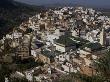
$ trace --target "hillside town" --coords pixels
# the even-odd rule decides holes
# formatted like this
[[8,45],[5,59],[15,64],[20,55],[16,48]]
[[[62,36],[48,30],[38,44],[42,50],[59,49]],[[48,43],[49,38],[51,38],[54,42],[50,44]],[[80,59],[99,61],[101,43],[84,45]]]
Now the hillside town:
[[[102,57],[109,50],[110,46],[110,18],[106,16],[105,17],[102,13],[91,8],[77,7],[65,7],[61,8],[49,9],[48,11],[39,13],[34,16],[30,17],[28,21],[22,23],[19,27],[15,27],[12,32],[9,33],[0,40],[0,53],[3,55],[0,55],[0,62],[5,63],[9,63],[13,65],[9,67],[16,70],[10,74],[10,78],[16,78],[20,79],[21,78],[25,78],[30,82],[57,82],[57,79],[64,76],[69,74],[70,73],[79,73],[84,74],[88,76],[92,76],[98,74],[98,72],[95,67],[94,62],[98,62],[97,60]],[[8,77],[5,77],[5,82],[11,82]],[[22,64],[23,64],[20,68],[19,68],[15,66]],[[28,63],[31,63],[28,65],[26,61],[30,61]],[[26,66],[22,66],[25,65],[27,64],[27,68]],[[2,66],[0,66],[1,70]]]

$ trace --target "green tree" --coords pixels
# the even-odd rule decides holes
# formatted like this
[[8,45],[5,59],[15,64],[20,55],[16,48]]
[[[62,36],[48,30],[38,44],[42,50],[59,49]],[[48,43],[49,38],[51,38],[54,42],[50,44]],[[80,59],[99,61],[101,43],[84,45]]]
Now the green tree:
[[95,62],[95,66],[97,71],[99,75],[104,77],[110,80],[110,49],[104,56],[100,58]]

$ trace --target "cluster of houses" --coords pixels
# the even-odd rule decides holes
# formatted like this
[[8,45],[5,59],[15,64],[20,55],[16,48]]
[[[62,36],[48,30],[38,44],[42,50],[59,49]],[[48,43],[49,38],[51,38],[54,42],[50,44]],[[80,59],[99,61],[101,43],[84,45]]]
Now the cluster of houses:
[[[29,18],[29,21],[23,23],[18,27],[13,30],[14,31],[9,34],[8,34],[0,40],[2,44],[4,44],[6,39],[10,40],[9,44],[11,48],[15,48],[13,53],[15,57],[16,55],[16,59],[19,58],[22,60],[29,58],[34,58],[36,62],[37,61],[39,60],[44,63],[44,67],[36,67],[32,69],[29,69],[22,73],[21,73],[17,71],[16,73],[12,74],[12,76],[16,76],[24,77],[31,81],[35,80],[41,82],[45,80],[49,82],[56,79],[60,76],[64,74],[68,74],[71,72],[77,73],[78,72],[91,76],[97,73],[97,72],[94,67],[93,62],[95,61],[103,55],[107,50],[110,45],[110,19],[106,16],[105,16],[100,12],[96,11],[91,8],[77,7],[76,8],[72,7],[63,7],[65,8],[60,8],[50,9],[46,12],[42,12],[34,16]],[[3,45],[1,45],[0,51],[2,52],[3,48],[4,50],[4,45]]]

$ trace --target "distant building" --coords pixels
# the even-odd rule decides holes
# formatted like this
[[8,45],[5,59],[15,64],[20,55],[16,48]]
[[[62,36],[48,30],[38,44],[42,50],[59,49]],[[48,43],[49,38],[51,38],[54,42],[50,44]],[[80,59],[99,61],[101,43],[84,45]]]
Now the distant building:
[[25,76],[22,72],[16,71],[16,72],[11,74],[10,77],[13,78],[17,78],[22,79],[20,78],[25,78]]
[[41,53],[41,55],[40,53],[38,57],[41,62],[50,64],[50,63],[54,61],[55,53],[51,52],[53,51],[46,50],[42,50]]
[[9,82],[9,79],[7,78],[5,78],[5,82]]
[[17,49],[16,47],[16,54],[17,58],[24,59],[26,59],[30,57],[30,51],[29,46],[26,45],[28,44],[24,44],[20,45]]
[[36,50],[31,50],[31,54],[33,57],[37,57],[37,53]]
[[35,71],[33,70],[31,71],[27,71],[25,72],[26,78],[28,81],[33,81],[33,74],[31,74]]
[[62,67],[63,71],[68,72],[74,72],[74,69],[72,64],[68,62],[67,62],[63,64],[62,63]]
[[67,60],[68,61],[70,61],[70,55],[67,53],[60,54],[60,53],[54,58],[56,58],[56,62],[61,63],[62,63]]

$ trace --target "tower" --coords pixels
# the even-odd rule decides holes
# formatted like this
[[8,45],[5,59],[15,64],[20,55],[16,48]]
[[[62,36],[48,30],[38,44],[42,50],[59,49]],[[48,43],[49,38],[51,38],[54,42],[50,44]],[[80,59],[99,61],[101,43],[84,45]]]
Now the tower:
[[103,47],[106,43],[106,39],[105,30],[103,27],[102,30],[100,34],[100,43]]

